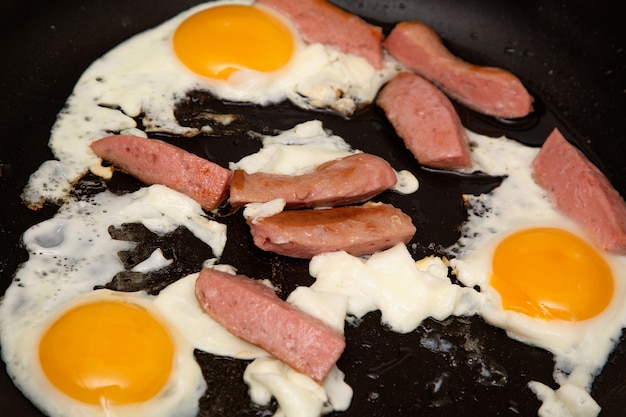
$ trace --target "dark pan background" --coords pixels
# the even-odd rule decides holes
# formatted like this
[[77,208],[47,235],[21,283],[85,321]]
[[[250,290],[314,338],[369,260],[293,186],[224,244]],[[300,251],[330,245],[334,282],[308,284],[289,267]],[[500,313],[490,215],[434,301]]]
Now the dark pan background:
[[[464,1],[411,0],[364,1],[343,0],[334,2],[370,20],[386,25],[399,20],[420,19],[434,28],[452,51],[471,62],[504,67],[516,73],[569,137],[605,172],[622,196],[626,195],[626,33],[618,2],[537,0],[531,1],[468,0]],[[133,34],[142,31],[199,2],[190,0],[129,0],[118,2],[99,0],[68,0],[54,1],[4,0],[0,6],[0,213],[0,295],[7,288],[18,265],[27,256],[20,246],[20,236],[26,228],[54,214],[54,206],[33,213],[21,204],[20,193],[30,174],[45,160],[52,157],[46,145],[51,125],[82,71],[99,56]],[[497,329],[493,329],[474,318],[454,324],[452,337],[463,339],[463,331],[483,340],[495,364],[506,366],[507,381],[481,383],[465,375],[472,357],[419,356],[413,348],[412,339],[397,336],[378,325],[379,315],[368,315],[362,327],[347,329],[349,338],[358,332],[359,345],[346,352],[345,365],[339,367],[348,374],[363,374],[348,415],[483,415],[535,415],[539,403],[524,385],[533,376],[549,383],[552,366],[548,355],[536,349],[518,346]],[[626,408],[626,344],[623,340],[594,384],[593,395],[603,408],[602,416],[620,416]],[[0,416],[42,416],[13,385],[3,368],[0,372]],[[440,392],[434,389],[434,379],[423,372],[451,360],[464,360],[465,367],[455,367]],[[247,403],[240,407],[230,404],[221,409],[221,415],[253,415]],[[233,369],[216,360],[216,375]],[[239,393],[232,401],[247,402],[245,392]],[[428,325],[435,329],[442,325],[429,321]]]

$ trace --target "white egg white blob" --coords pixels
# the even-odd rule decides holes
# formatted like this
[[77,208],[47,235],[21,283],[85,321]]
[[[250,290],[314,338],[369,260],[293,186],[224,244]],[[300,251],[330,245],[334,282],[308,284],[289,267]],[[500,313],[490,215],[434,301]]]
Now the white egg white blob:
[[452,284],[447,276],[447,268],[439,257],[430,257],[418,262],[412,258],[405,245],[399,244],[390,249],[376,253],[366,259],[350,255],[342,251],[317,255],[310,260],[309,272],[317,281],[310,287],[315,291],[342,294],[348,297],[348,313],[358,318],[374,310],[380,310],[382,315],[381,321],[396,332],[403,333],[411,332],[424,320],[429,317],[442,320],[452,315],[473,315],[474,304],[470,296],[473,290]]
[[325,130],[320,120],[312,120],[298,125],[275,136],[262,136],[263,147],[257,152],[246,156],[237,162],[228,164],[231,170],[241,169],[250,174],[257,172],[262,172],[271,174],[294,175],[300,175],[311,171],[318,165],[356,153],[344,139]]
[[273,417],[316,417],[334,411],[344,411],[349,407],[352,397],[352,390],[344,381],[344,375],[335,365],[322,385],[318,384],[307,376],[296,371],[282,362],[274,358],[261,358],[255,360],[247,366],[244,375],[244,381],[248,384],[250,397],[256,404],[268,405],[273,397],[279,402],[279,407]]
[[[462,228],[462,236],[448,251],[457,258],[451,259],[450,264],[459,280],[469,287],[480,286],[480,292],[474,297],[478,306],[478,313],[490,324],[505,329],[509,337],[547,350],[553,354],[555,363],[554,378],[562,387],[571,386],[578,387],[588,393],[594,378],[600,371],[621,336],[622,329],[626,326],[626,257],[597,250],[610,266],[614,279],[614,293],[612,301],[602,313],[590,319],[574,322],[536,319],[525,315],[503,309],[499,293],[489,283],[493,253],[500,242],[505,236],[520,230],[536,227],[553,227],[571,232],[589,243],[590,240],[580,227],[553,207],[545,192],[532,179],[531,164],[539,149],[527,147],[506,138],[488,138],[468,132],[472,146],[472,155],[474,166],[489,174],[506,176],[501,185],[488,194],[466,197],[470,208],[467,221]],[[576,401],[563,402],[562,395],[544,395],[539,398],[550,398],[551,404],[556,402],[576,415]],[[546,409],[553,409],[556,405],[546,405]]]
[[244,209],[243,215],[247,222],[249,222],[252,224],[257,224],[258,221],[262,219],[282,212],[286,204],[285,199],[281,198],[277,198],[264,203],[247,203]]
[[173,259],[167,259],[160,248],[157,248],[147,259],[141,262],[131,269],[131,272],[148,273],[148,272],[157,271],[166,267],[173,263]]
[[586,390],[576,385],[566,383],[560,386],[557,390],[553,390],[547,386],[537,381],[530,381],[529,387],[543,403],[538,411],[538,417],[595,417],[600,413],[601,409],[600,407]]
[[315,291],[311,287],[299,286],[288,297],[286,301],[291,304],[296,306],[301,310],[310,315],[319,319],[332,327],[343,334],[347,308],[348,298],[344,295],[340,294],[326,293]]

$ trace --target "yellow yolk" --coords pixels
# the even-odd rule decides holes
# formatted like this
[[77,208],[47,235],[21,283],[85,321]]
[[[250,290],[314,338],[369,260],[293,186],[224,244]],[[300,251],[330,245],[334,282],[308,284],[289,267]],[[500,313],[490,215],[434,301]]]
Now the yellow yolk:
[[63,314],[47,331],[42,338],[39,348],[40,363],[46,376],[55,387],[69,396],[85,403],[94,404],[108,403],[125,404],[146,401],[159,393],[169,378],[173,363],[174,347],[169,332],[148,311],[137,305],[114,301],[99,301],[79,306]]
[[501,294],[503,308],[537,318],[573,321],[589,319],[601,313],[607,306],[612,298],[614,283],[609,265],[591,246],[573,234],[559,229],[549,228],[536,228],[518,232],[507,237],[498,245],[493,258],[493,272],[490,285]]
[[174,50],[182,63],[197,74],[211,78],[226,79],[233,72],[240,69],[245,69],[268,72],[280,69],[290,60],[294,46],[294,41],[290,30],[278,19],[258,8],[244,5],[224,5],[206,9],[189,17],[176,30],[173,37]]

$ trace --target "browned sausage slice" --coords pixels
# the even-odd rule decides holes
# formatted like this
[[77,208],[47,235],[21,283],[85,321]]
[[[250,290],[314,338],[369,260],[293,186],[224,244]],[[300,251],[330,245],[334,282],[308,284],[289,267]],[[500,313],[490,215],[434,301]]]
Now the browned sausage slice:
[[284,175],[264,173],[260,172],[249,174],[242,170],[235,170],[231,184],[230,193],[230,205],[237,207],[253,202],[266,202],[278,198],[285,199],[287,208],[334,206],[351,204],[366,201],[396,184],[397,180],[395,172],[388,162],[376,155],[359,153],[322,164],[310,173],[299,175]]
[[309,315],[279,298],[272,290],[260,283],[243,275],[233,275],[213,269],[202,269],[196,282],[195,293],[202,308],[215,320],[235,335],[262,348],[280,360],[319,383],[323,381],[345,349],[345,336],[315,317]]
[[342,250],[355,256],[365,255],[389,248],[400,242],[406,243],[412,238],[416,231],[411,218],[400,210],[388,204],[368,203],[362,206],[347,206],[328,209],[308,210],[289,210],[255,221],[248,221],[255,245],[264,250],[296,258],[309,258],[322,253]]
[[205,210],[214,210],[226,197],[231,176],[231,171],[196,155],[162,141],[127,135],[114,135],[97,140],[90,145],[96,155],[147,184],[161,184],[180,192],[198,201]]
[[380,69],[382,65],[382,29],[367,23],[359,17],[348,12],[324,0],[258,0],[256,3],[265,5],[274,9],[285,15],[297,28],[306,42],[328,44],[343,52],[361,56],[370,62],[376,69]]
[[439,36],[429,26],[417,21],[398,23],[383,43],[386,49],[400,62],[406,67],[431,81],[439,87],[448,95],[459,102],[481,113],[501,118],[517,118],[526,116],[531,112],[533,99],[518,78],[510,72],[500,68],[479,66],[468,63],[453,55],[443,44]]
[[439,89],[427,80],[416,74],[405,72],[397,75],[382,89],[377,98],[376,102],[383,110],[399,136],[404,140],[406,146],[412,153],[420,164],[437,168],[450,169],[471,167],[470,152],[467,136],[459,118],[451,102]]
[[540,186],[546,190],[560,210],[577,222],[588,232],[594,243],[605,250],[622,254],[626,254],[626,203],[622,197],[615,189],[604,174],[594,165],[589,161],[583,153],[568,142],[556,128],[546,140],[532,165],[534,179]]

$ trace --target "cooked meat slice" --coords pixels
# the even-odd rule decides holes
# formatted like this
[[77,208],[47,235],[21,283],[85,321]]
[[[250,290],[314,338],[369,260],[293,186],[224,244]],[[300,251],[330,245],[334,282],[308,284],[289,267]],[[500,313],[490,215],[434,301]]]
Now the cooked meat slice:
[[230,180],[232,175],[231,171],[189,152],[162,141],[127,135],[114,135],[97,140],[91,144],[91,149],[101,158],[112,163],[116,167],[147,184],[161,184],[180,192],[199,202],[204,209],[213,211],[226,197]]
[[257,281],[242,275],[234,275],[209,268],[202,269],[196,282],[196,296],[202,308],[215,320],[235,335],[262,348],[280,360],[319,383],[323,381],[346,347],[344,335],[327,324],[282,300],[269,288]]
[[236,207],[255,202],[265,202],[278,198],[283,198],[288,208],[315,207],[326,207],[351,204],[366,201],[396,184],[397,178],[394,169],[383,159],[373,154],[358,153],[322,164],[312,172],[300,175],[284,175],[264,173],[260,172],[249,174],[242,170],[235,170],[231,184],[230,193],[230,204]]
[[607,178],[583,153],[568,142],[557,129],[554,129],[543,145],[532,165],[534,179],[540,186],[546,190],[558,208],[564,213],[580,224],[598,246],[608,251],[626,254],[626,203],[621,195],[616,191]]
[[471,167],[470,152],[467,136],[459,118],[451,102],[439,89],[427,80],[416,74],[405,72],[397,75],[382,89],[377,98],[376,102],[383,110],[399,136],[404,140],[406,146],[412,153],[420,164],[436,168],[449,169]]
[[328,44],[343,52],[361,56],[370,62],[375,68],[380,69],[382,65],[382,29],[367,23],[359,17],[336,6],[325,0],[258,0],[256,3],[265,5],[274,9],[285,15],[297,28],[306,42]]
[[533,99],[518,78],[510,72],[500,68],[473,65],[453,55],[443,44],[441,39],[430,27],[418,21],[397,23],[383,43],[388,52],[410,70],[426,78],[442,89],[447,95],[475,111],[499,118],[518,118],[526,116],[531,112]]
[[400,210],[388,204],[368,203],[362,206],[347,206],[328,209],[308,210],[289,210],[255,221],[248,221],[255,245],[264,250],[296,258],[310,258],[318,254],[335,251],[345,251],[356,256],[366,255],[389,248],[400,242],[407,243],[412,238],[416,231],[411,218]]

